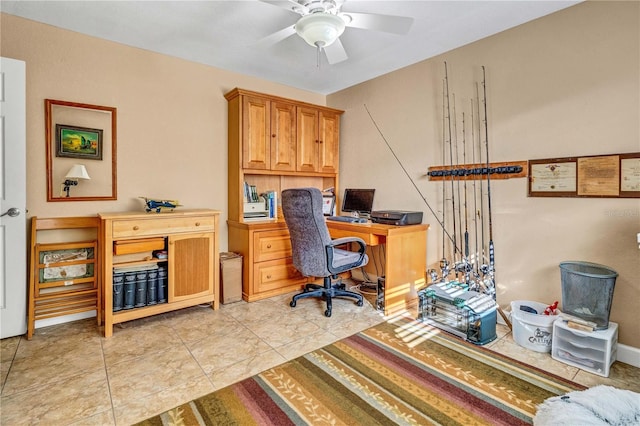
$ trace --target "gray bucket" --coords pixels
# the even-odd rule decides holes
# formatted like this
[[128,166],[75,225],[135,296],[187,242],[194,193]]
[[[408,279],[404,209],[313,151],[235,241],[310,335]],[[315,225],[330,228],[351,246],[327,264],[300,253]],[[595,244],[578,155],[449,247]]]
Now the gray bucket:
[[609,267],[593,263],[578,261],[568,261],[560,263],[562,291],[562,312],[596,323],[596,330],[608,329],[608,325],[616,278],[619,274]]

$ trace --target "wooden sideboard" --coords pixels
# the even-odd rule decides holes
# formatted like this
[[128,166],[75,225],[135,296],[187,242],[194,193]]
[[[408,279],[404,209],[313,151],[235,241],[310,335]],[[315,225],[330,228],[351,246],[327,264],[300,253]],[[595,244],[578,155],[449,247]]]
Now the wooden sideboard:
[[[172,212],[162,213],[129,212],[113,213],[100,213],[103,275],[105,327],[104,332],[105,337],[112,336],[114,324],[174,310],[203,303],[210,303],[213,309],[219,309],[219,211],[206,209],[188,210],[178,209]],[[153,301],[138,307],[121,308],[119,305],[114,313],[114,271],[133,269],[140,267],[153,269],[156,264],[166,271],[166,299]],[[166,252],[166,256],[156,257],[158,249]]]

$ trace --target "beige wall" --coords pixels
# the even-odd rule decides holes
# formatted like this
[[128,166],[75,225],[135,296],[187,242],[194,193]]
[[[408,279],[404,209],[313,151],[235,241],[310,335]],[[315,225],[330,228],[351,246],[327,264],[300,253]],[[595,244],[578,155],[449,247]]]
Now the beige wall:
[[[384,143],[364,108],[365,104],[419,189],[440,216],[442,208],[442,186],[423,177],[430,166],[442,164],[442,120],[444,61],[448,63],[451,94],[455,94],[460,148],[462,111],[469,120],[475,82],[482,82],[481,65],[486,66],[490,161],[506,161],[633,152],[640,152],[640,2],[587,2],[406,68],[328,96],[327,105],[345,110],[341,133],[341,187],[376,187],[375,209],[424,210],[425,222],[432,224],[428,240],[428,267],[437,268],[442,254],[442,234],[435,219]],[[640,331],[636,319],[640,290],[640,253],[635,237],[640,230],[640,200],[634,199],[528,198],[526,178],[491,182],[493,225],[499,305],[507,309],[512,300],[531,300],[548,303],[561,299],[560,262],[567,260],[589,261],[609,266],[618,272],[610,320],[620,323],[620,342],[640,348]],[[474,229],[471,221],[469,225],[473,243]],[[450,218],[447,228],[452,233]]]
[[[26,61],[27,79],[27,203],[29,216],[50,217],[93,214],[100,212],[143,209],[141,196],[179,200],[186,208],[211,208],[221,210],[221,249],[227,249],[227,102],[222,95],[235,87],[275,94],[324,106],[325,96],[187,61],[87,36],[1,13],[0,55]],[[50,99],[117,107],[118,201],[47,202],[46,189],[44,99]],[[54,192],[57,197],[59,187]]]

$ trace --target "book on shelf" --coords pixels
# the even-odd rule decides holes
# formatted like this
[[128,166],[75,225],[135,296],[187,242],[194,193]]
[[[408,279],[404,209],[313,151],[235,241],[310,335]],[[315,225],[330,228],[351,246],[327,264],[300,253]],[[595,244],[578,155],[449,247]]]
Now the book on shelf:
[[244,182],[244,186],[243,197],[244,202],[256,202],[260,201],[258,196],[258,192],[256,186],[254,185],[250,185],[246,182]]
[[278,201],[277,203],[278,196],[276,191],[268,191],[261,195],[265,198],[267,203],[268,217],[272,219],[277,219],[277,211]]

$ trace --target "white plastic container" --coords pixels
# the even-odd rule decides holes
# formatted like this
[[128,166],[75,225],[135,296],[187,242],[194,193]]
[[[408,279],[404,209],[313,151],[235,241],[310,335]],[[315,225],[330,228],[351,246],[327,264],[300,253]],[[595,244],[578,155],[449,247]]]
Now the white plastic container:
[[[559,310],[556,310],[556,315],[544,315],[544,311],[547,305],[538,302],[528,301],[511,301],[511,316],[513,337],[517,344],[531,350],[539,352],[550,352],[552,347],[553,322],[558,318]],[[521,310],[520,306],[527,306],[536,310],[538,314],[529,313]]]
[[554,322],[554,336],[552,346],[552,358],[565,363],[604,377],[608,377],[611,366],[617,357],[618,323],[608,322],[608,328],[604,330],[599,330],[588,332],[569,328],[565,321],[559,319]]

